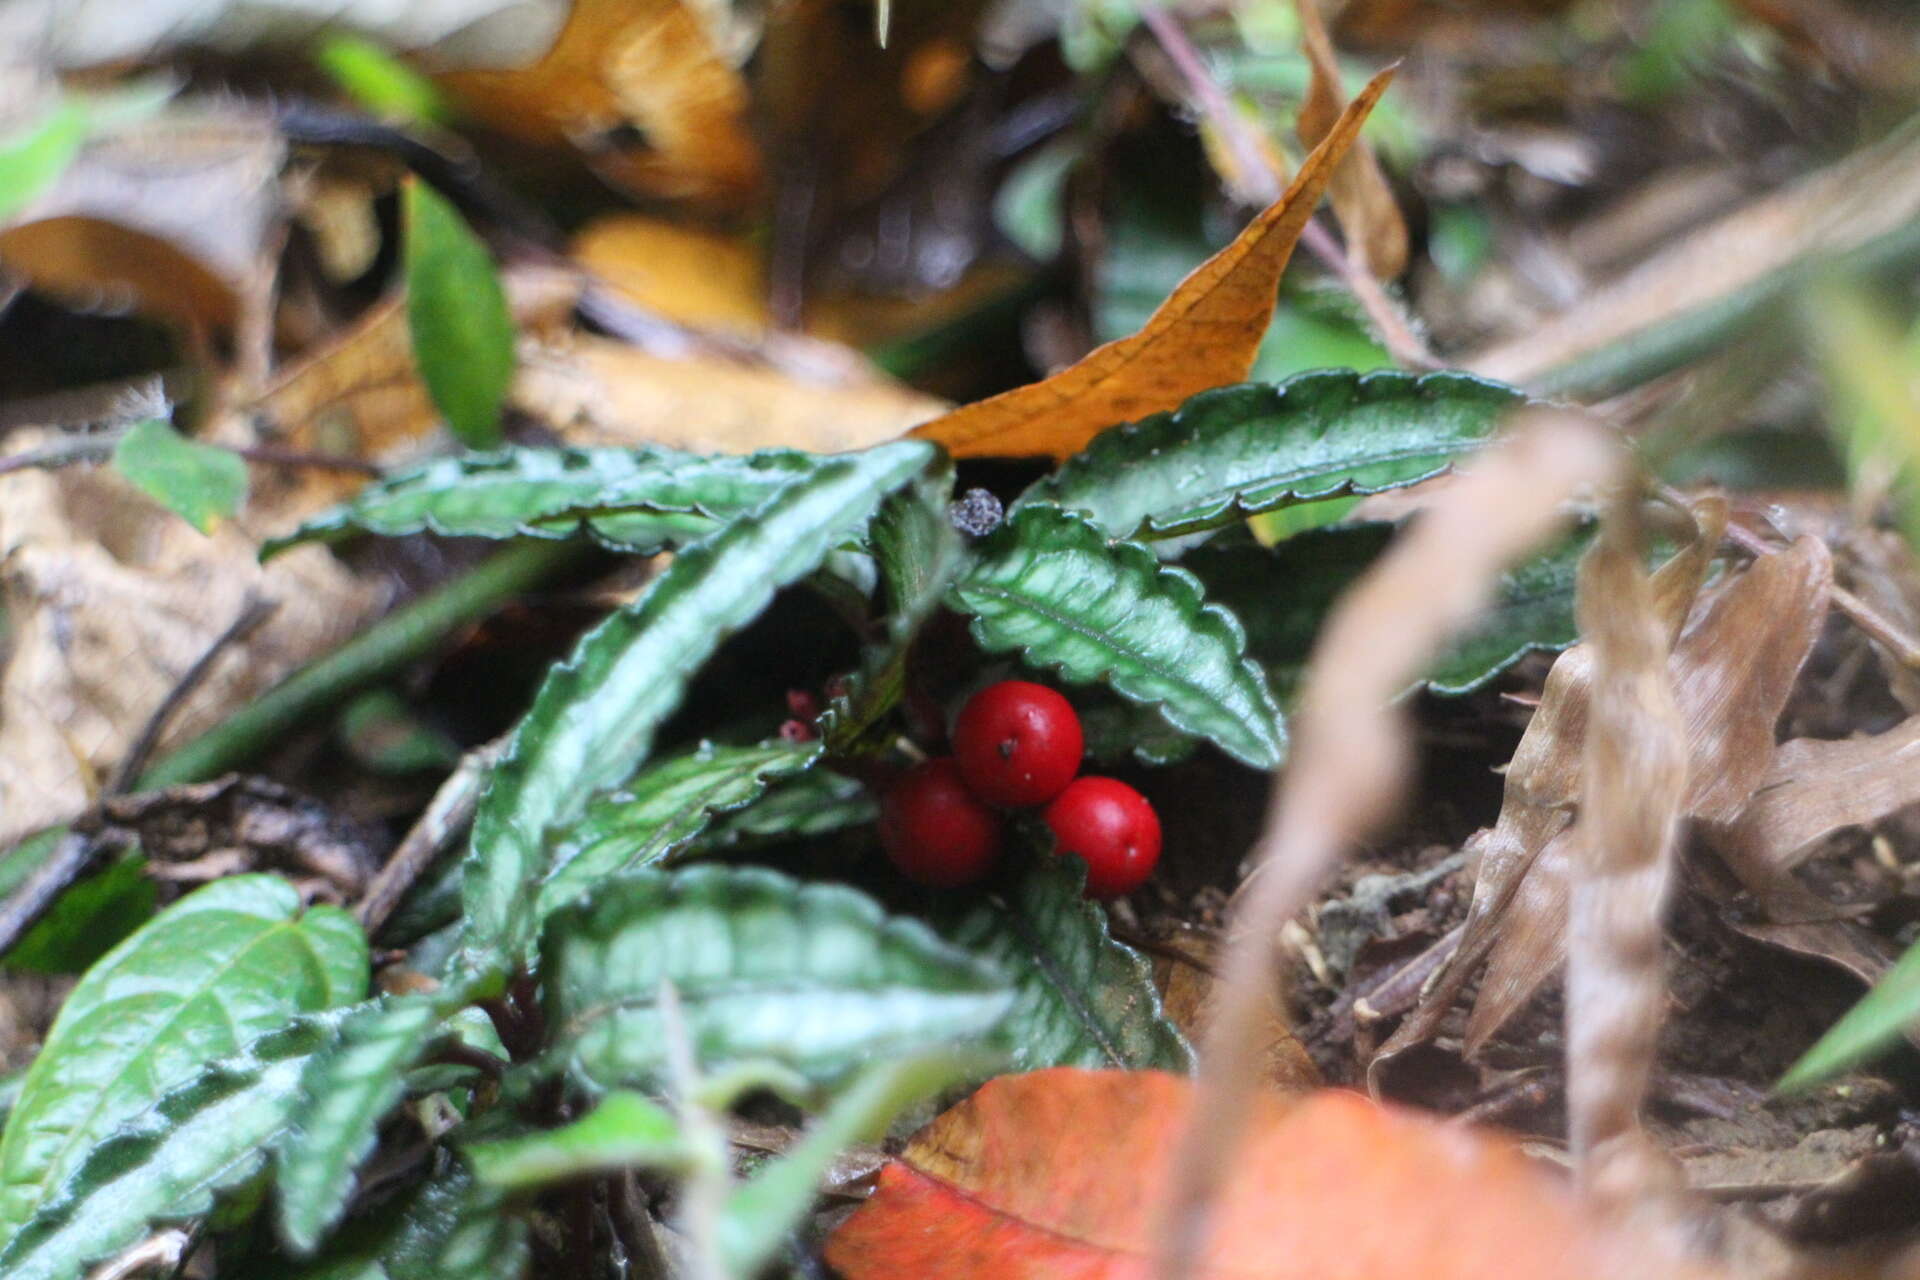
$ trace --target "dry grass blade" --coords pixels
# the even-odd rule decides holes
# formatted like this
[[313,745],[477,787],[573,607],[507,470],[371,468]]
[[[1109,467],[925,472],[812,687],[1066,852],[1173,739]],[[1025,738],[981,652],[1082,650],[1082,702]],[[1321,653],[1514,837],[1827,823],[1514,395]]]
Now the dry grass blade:
[[1287,191],[1225,248],[1204,263],[1177,286],[1138,333],[1101,346],[1070,367],[1046,379],[960,408],[918,428],[914,433],[942,444],[956,456],[1069,456],[1107,427],[1173,408],[1197,392],[1244,379],[1271,320],[1279,280],[1334,171],[1393,76],[1391,69],[1373,78],[1302,165]]
[[[1405,270],[1410,249],[1404,219],[1376,156],[1363,138],[1336,167],[1327,192],[1340,225],[1364,267],[1380,280],[1392,280]],[[1302,46],[1312,68],[1312,80],[1298,117],[1298,134],[1309,147],[1317,145],[1329,133],[1345,105],[1338,62],[1317,0],[1295,0],[1301,26]]]
[[1611,1199],[1635,1194],[1643,1188],[1644,1142],[1638,1116],[1653,1063],[1663,1001],[1662,942],[1663,912],[1687,781],[1687,740],[1668,670],[1670,636],[1656,608],[1653,586],[1641,565],[1637,494],[1627,493],[1610,506],[1595,546],[1581,564],[1576,616],[1593,652],[1593,682],[1571,905],[1566,1017],[1569,1129],[1578,1171],[1586,1187]]
[[1217,1011],[1204,1043],[1194,1118],[1181,1143],[1159,1231],[1158,1275],[1184,1276],[1207,1236],[1207,1213],[1234,1155],[1242,1121],[1259,1087],[1262,1035],[1272,996],[1274,942],[1280,925],[1308,902],[1347,843],[1385,818],[1397,798],[1409,758],[1402,712],[1392,701],[1448,636],[1481,606],[1502,568],[1559,524],[1561,504],[1581,486],[1604,479],[1615,467],[1615,456],[1599,431],[1573,415],[1542,412],[1482,459],[1346,597],[1325,625],[1311,661],[1298,713],[1295,756],[1276,788],[1224,967]]

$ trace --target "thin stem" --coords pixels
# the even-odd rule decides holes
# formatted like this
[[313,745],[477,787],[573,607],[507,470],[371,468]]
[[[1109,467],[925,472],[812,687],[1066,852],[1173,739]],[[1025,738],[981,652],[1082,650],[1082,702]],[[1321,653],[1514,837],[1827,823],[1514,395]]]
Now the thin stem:
[[472,820],[487,771],[505,747],[504,736],[465,754],[368,888],[355,912],[369,936],[376,934],[420,874],[444,851]]
[[386,618],[333,653],[305,667],[214,728],[166,756],[137,779],[137,789],[144,790],[209,779],[238,766],[314,712],[337,703],[343,695],[390,674],[431,652],[455,628],[485,615],[538,582],[581,553],[582,548],[574,543],[530,541],[505,549],[466,574]]

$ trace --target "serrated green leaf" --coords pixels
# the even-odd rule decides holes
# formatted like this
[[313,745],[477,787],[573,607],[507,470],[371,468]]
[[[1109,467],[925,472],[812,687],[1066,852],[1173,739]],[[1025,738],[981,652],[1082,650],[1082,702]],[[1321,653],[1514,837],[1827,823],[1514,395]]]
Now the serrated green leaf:
[[1897,963],[1792,1066],[1776,1087],[1781,1092],[1801,1090],[1879,1055],[1920,1019],[1920,944],[1910,947]]
[[1085,742],[1084,750],[1087,760],[1102,763],[1119,761],[1130,757],[1150,767],[1162,767],[1177,763],[1191,756],[1198,746],[1198,739],[1173,727],[1155,707],[1131,703],[1119,698],[1108,697],[1078,706]]
[[1085,516],[1038,504],[1018,512],[990,538],[949,595],[952,607],[972,615],[975,641],[991,653],[1020,649],[1029,664],[1051,670],[1076,683],[1104,682],[1129,700],[1155,706],[1174,727],[1211,740],[1232,756],[1256,768],[1273,768],[1282,760],[1285,739],[1280,714],[1261,669],[1248,658],[1241,625],[1226,609],[1206,602],[1199,581],[1182,569],[1162,567],[1151,551],[1135,543],[1110,543]]
[[811,837],[875,822],[879,809],[868,786],[821,766],[771,787],[761,799],[740,810],[726,815],[695,842],[700,849],[723,849],[783,839]]
[[75,1280],[89,1263],[131,1244],[152,1222],[197,1216],[210,1211],[215,1193],[242,1184],[259,1169],[272,1142],[286,1125],[307,1060],[331,1041],[342,1014],[338,1012],[301,1017],[251,1041],[237,1054],[199,1068],[185,1082],[125,1119],[116,1130],[92,1147],[62,1182],[58,1196],[38,1208],[0,1250],[0,1274],[11,1280]]
[[593,1090],[644,1085],[665,1065],[666,1033],[658,1002],[662,982],[676,988],[698,1062],[708,1071],[751,1060],[772,1060],[819,1082],[831,1082],[866,1060],[978,1039],[1000,1020],[1011,996],[991,967],[947,945],[918,921],[887,916],[875,901],[846,886],[807,884],[765,870],[708,865],[671,872],[641,871],[604,880],[580,901],[550,916],[542,948],[545,993],[557,1064]]
[[618,1089],[601,1099],[584,1117],[558,1128],[471,1145],[464,1150],[480,1182],[504,1189],[530,1188],[561,1180],[627,1168],[676,1173],[689,1168],[698,1158],[676,1118],[667,1109],[636,1092]]
[[1204,391],[1175,410],[1108,431],[1021,497],[1015,508],[1045,503],[1086,511],[1111,537],[1146,539],[1170,537],[1223,527],[1258,513],[1305,501],[1379,492],[1432,476],[1488,440],[1504,415],[1524,399],[1512,388],[1467,374],[1438,373],[1416,376],[1389,370],[1365,374],[1331,369],[1302,374],[1276,385],[1249,384]]
[[395,537],[424,532],[463,537],[572,537],[584,529],[616,549],[641,555],[697,540],[759,504],[785,484],[818,466],[821,457],[790,450],[766,450],[748,456],[694,455],[653,445],[634,449],[514,448],[487,454],[438,459],[365,488],[351,500],[312,519],[291,534],[264,544],[263,558],[310,540],[336,541],[359,532]]
[[344,1209],[353,1188],[355,1170],[374,1146],[378,1125],[403,1097],[406,1072],[418,1063],[441,1032],[449,1010],[433,997],[396,998],[366,1007],[344,1024],[336,1043],[309,1063],[301,1083],[301,1101],[277,1147],[282,1236],[297,1253],[310,1252]]
[[493,257],[450,202],[415,176],[404,181],[402,199],[407,314],[416,366],[429,394],[457,438],[473,449],[494,447],[501,439],[501,411],[515,367],[514,324]]
[[[1204,582],[1209,597],[1233,609],[1247,630],[1248,646],[1284,696],[1290,697],[1301,677],[1320,627],[1340,595],[1359,579],[1394,537],[1395,525],[1379,523],[1337,526],[1302,533],[1270,549],[1252,545],[1197,548],[1182,563]],[[1454,639],[1432,667],[1423,685],[1439,695],[1458,695],[1481,688],[1531,652],[1561,650],[1578,639],[1573,614],[1574,583],[1578,560],[1591,537],[1590,530],[1582,530],[1503,573],[1492,601],[1468,630]]]
[[115,447],[112,464],[132,484],[205,534],[236,513],[246,494],[248,481],[245,463],[233,452],[186,439],[163,419],[146,419],[130,428]]
[[547,835],[555,826],[578,818],[592,795],[629,778],[647,758],[657,728],[679,703],[689,679],[721,642],[761,613],[778,590],[812,571],[838,543],[863,528],[881,501],[931,464],[938,452],[921,442],[903,441],[828,460],[779,489],[758,508],[675,558],[634,603],[609,618],[580,640],[571,658],[550,673],[494,773],[477,811],[463,894],[468,922],[468,967],[497,971],[504,957],[517,957],[531,943],[539,923],[534,901],[546,872]]
[[972,954],[992,962],[1014,980],[1015,1002],[992,1042],[1009,1053],[1014,1071],[1059,1067],[1191,1070],[1192,1050],[1164,1013],[1145,958],[1109,936],[1105,911],[1084,898],[1085,864],[1048,854],[1022,873],[1004,898],[995,896],[958,911],[939,925],[942,935]]
[[180,900],[100,960],[75,987],[31,1069],[0,1144],[0,1238],[40,1209],[100,1139],[204,1067],[299,1013],[328,1010],[363,997],[368,979],[368,944],[353,917],[330,906],[302,911],[295,888],[275,875],[248,875],[221,880]]
[[583,819],[556,840],[546,883],[541,886],[536,912],[543,917],[611,873],[643,867],[666,857],[701,835],[716,814],[743,808],[758,799],[772,782],[802,774],[821,757],[822,744],[774,741],[753,746],[716,746],[708,742],[693,752],[648,766],[625,785],[594,800]]
[[879,1063],[862,1073],[786,1154],[762,1166],[749,1181],[731,1191],[722,1208],[717,1233],[720,1256],[730,1275],[750,1278],[769,1262],[797,1221],[813,1207],[820,1180],[836,1156],[851,1143],[878,1138],[899,1110],[961,1081],[981,1078],[992,1070],[990,1058],[943,1051]]

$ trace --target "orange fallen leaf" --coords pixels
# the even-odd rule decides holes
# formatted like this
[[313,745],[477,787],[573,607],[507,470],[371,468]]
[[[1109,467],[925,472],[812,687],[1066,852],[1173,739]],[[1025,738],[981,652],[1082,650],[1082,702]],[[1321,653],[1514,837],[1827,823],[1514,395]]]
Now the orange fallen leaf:
[[[1365,140],[1361,138],[1335,167],[1327,193],[1340,225],[1370,273],[1383,280],[1396,278],[1407,266],[1409,247],[1405,222],[1375,154]],[[1300,138],[1310,147],[1322,141],[1337,122],[1345,102],[1339,67],[1317,0],[1295,0],[1301,24],[1302,46],[1312,68],[1312,80],[1296,124]]]
[[[1702,1276],[1603,1231],[1565,1190],[1508,1144],[1474,1130],[1383,1107],[1348,1092],[1320,1091],[1293,1102],[1267,1094],[1249,1120],[1250,1136],[1216,1213],[1213,1244],[1192,1280],[1438,1280],[1495,1275],[1522,1280]],[[899,1158],[882,1169],[875,1195],[829,1238],[824,1256],[849,1280],[906,1276],[932,1280],[1144,1280],[1150,1273],[1149,1243],[1172,1152],[1190,1109],[1191,1084],[1168,1073],[1055,1069],[993,1080],[917,1134]]]
[[731,205],[747,202],[759,189],[763,175],[760,154],[748,123],[748,95],[740,73],[723,59],[694,5],[678,0],[575,0],[564,29],[544,56],[529,66],[508,70],[461,70],[438,77],[471,116],[511,137],[543,145],[568,144],[579,147],[599,174],[617,185],[654,197],[696,199]]
[[958,409],[919,428],[915,434],[939,442],[957,456],[1070,456],[1103,429],[1174,407],[1201,390],[1245,379],[1271,318],[1281,274],[1334,171],[1393,75],[1392,68],[1375,77],[1345,111],[1302,165],[1287,191],[1226,247],[1184,278],[1138,333],[1101,346],[1070,367],[1046,379]]

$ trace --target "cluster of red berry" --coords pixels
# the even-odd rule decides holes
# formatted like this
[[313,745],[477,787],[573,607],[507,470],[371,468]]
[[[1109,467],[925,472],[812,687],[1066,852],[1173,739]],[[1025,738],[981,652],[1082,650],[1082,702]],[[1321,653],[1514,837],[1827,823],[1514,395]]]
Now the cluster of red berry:
[[1161,849],[1161,826],[1152,805],[1137,791],[1119,780],[1094,776],[1077,777],[1085,745],[1078,714],[1059,692],[1028,681],[1003,681],[978,692],[962,709],[953,731],[954,754],[921,763],[892,786],[883,800],[880,829],[889,857],[904,875],[927,886],[954,887],[980,880],[994,867],[1002,844],[1002,815],[995,809],[1046,806],[1041,817],[1054,834],[1057,852],[1081,856],[1088,866],[1087,895],[1096,898],[1113,898],[1134,891],[1152,873]]

